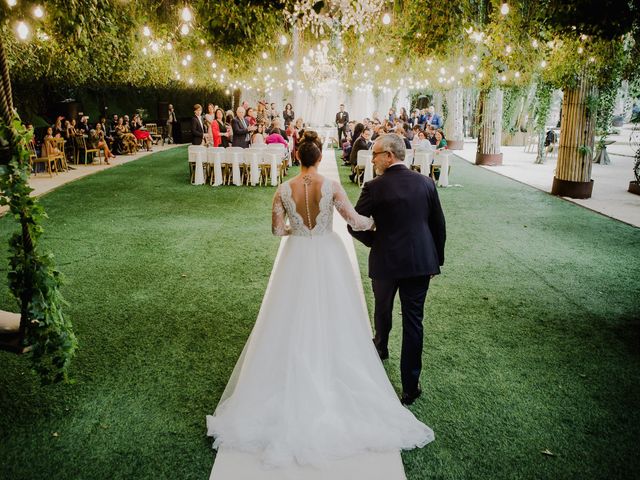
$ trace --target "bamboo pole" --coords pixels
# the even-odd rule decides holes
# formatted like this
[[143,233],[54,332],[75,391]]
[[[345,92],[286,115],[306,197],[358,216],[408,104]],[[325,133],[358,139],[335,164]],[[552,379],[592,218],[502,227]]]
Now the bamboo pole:
[[463,126],[463,90],[459,87],[450,90],[446,92],[447,114],[444,127],[448,148],[452,150],[462,150],[464,145]]
[[476,160],[476,165],[502,165],[502,154],[500,149],[502,132],[502,113],[503,93],[501,89],[497,88],[492,89],[481,92],[480,101],[480,119],[481,125],[479,133]]
[[584,75],[577,87],[564,89],[558,159],[552,190],[553,194],[575,198],[590,198],[593,186],[591,178],[592,157],[595,140],[595,110],[594,106],[595,88]]

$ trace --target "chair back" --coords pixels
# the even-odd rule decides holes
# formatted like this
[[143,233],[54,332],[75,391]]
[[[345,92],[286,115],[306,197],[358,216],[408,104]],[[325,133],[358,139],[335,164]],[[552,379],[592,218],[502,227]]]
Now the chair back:
[[206,147],[199,145],[190,145],[188,148],[188,162],[196,162],[196,157],[200,157],[203,162],[205,161],[207,155],[206,152]]
[[366,162],[370,162],[372,158],[372,152],[369,150],[360,150],[357,154],[357,166],[359,167],[363,167],[363,169],[366,165]]
[[414,150],[410,149],[406,149],[405,151],[405,155],[404,162],[408,169],[409,168],[413,165],[414,157]]
[[259,163],[261,160],[262,156],[262,152],[257,149],[253,149],[249,148],[250,149],[244,149],[243,154],[244,162],[248,164],[255,162]]
[[146,126],[147,130],[152,134],[158,134],[158,127],[156,123],[147,123]]
[[211,147],[206,149],[207,157],[207,162],[211,164],[215,163],[219,158],[220,162],[224,162],[225,154],[225,148],[221,147]]

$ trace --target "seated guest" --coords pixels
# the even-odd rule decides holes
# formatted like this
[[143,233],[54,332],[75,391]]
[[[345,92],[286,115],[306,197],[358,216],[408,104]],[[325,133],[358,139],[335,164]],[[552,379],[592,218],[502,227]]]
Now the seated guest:
[[119,153],[124,153],[129,154],[136,153],[138,149],[138,145],[136,137],[130,132],[128,127],[125,123],[125,117],[120,117],[118,120],[118,124],[115,130],[115,147]]
[[105,157],[105,163],[109,165],[109,158],[115,158],[115,155],[111,153],[109,148],[105,139],[105,134],[103,130],[102,131],[103,125],[102,123],[97,123],[95,130],[91,129],[89,136],[89,142],[92,147],[98,149],[103,150]]
[[141,141],[146,147],[147,151],[152,151],[152,138],[149,131],[145,127],[139,114],[135,114],[131,126],[131,130],[137,140]]
[[63,122],[64,118],[63,116],[58,116],[53,126],[52,133],[54,137],[58,137],[63,136],[64,132]]
[[60,151],[55,145],[54,140],[53,127],[48,127],[43,141],[42,148],[42,152],[41,157],[47,157],[51,155],[60,153]]
[[429,107],[428,112],[427,119],[427,123],[437,129],[442,128],[444,124],[442,119],[439,115],[435,113],[435,108],[433,105]]
[[437,150],[442,150],[447,149],[447,143],[442,129],[438,129],[435,133],[436,147]]
[[403,140],[405,144],[405,148],[408,149],[412,149],[411,143],[410,142],[406,137],[404,129],[402,127],[398,127],[396,130],[396,134],[400,136]]
[[80,122],[76,129],[81,131],[82,134],[87,135],[88,135],[90,129],[89,122],[89,116],[83,115],[81,118]]
[[364,127],[361,132],[361,133],[355,141],[351,149],[349,160],[352,170],[352,172],[349,177],[352,182],[355,182],[356,178],[356,172],[357,160],[358,152],[362,150],[368,150],[371,146],[370,137],[371,139],[371,129]]
[[353,165],[352,160],[351,162],[352,156],[353,148],[355,144],[361,135],[365,128],[364,124],[360,123],[356,123],[355,128],[354,127],[352,136],[350,141],[350,145],[346,148],[343,149],[343,165]]
[[425,131],[425,134],[427,139],[432,145],[436,145],[437,142],[435,136],[435,129],[432,125],[428,125]]
[[69,120],[65,120],[64,125],[64,127],[62,131],[62,137],[67,141],[68,141],[73,138],[75,134],[75,130],[71,127],[71,123]]
[[[288,149],[288,141],[279,133],[278,129],[272,129],[272,133],[271,133],[266,137],[265,142],[267,144],[279,143],[282,144]],[[274,123],[276,120],[278,119],[274,119]]]
[[115,136],[115,128],[118,124],[118,115],[116,114],[114,114],[110,123],[108,133],[111,137]]
[[265,125],[261,123],[256,125],[256,129],[251,136],[251,146],[258,145],[264,145],[265,143]]
[[288,137],[286,133],[286,131],[281,128],[281,122],[279,117],[274,117],[271,123],[271,126],[267,133],[278,133],[287,141],[288,141]]

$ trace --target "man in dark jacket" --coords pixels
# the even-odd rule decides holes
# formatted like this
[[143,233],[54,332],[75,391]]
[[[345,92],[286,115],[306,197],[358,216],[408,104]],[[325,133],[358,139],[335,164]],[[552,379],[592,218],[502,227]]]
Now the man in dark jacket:
[[370,248],[369,271],[375,299],[375,333],[374,342],[381,359],[388,359],[388,343],[392,322],[392,313],[395,294],[399,291],[402,310],[403,334],[401,357],[401,374],[403,390],[401,401],[408,406],[421,394],[419,381],[422,365],[423,331],[423,310],[430,279],[440,273],[440,266],[444,264],[445,221],[434,182],[429,178],[406,168],[404,164],[405,146],[403,139],[394,133],[381,136],[374,144],[372,161],[379,176],[365,184],[355,209],[361,215],[373,217],[376,225],[375,231],[357,232],[349,228],[350,234]]
[[192,129],[191,127],[192,135],[192,145],[201,145],[203,140],[204,132],[204,126],[202,118],[202,108],[200,104],[195,104],[193,108],[194,108],[194,117],[192,117]]

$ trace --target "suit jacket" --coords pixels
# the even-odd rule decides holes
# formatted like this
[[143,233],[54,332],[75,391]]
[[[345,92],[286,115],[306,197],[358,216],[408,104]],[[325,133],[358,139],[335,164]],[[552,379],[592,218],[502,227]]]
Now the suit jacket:
[[349,116],[348,112],[344,111],[346,112],[338,112],[336,113],[335,122],[337,124],[342,123],[344,128],[349,121]]
[[199,120],[197,116],[194,115],[192,118],[192,145],[201,145],[203,141],[204,131],[203,126],[202,119]]
[[244,119],[241,119],[236,116],[232,121],[232,130],[233,132],[232,145],[244,148],[249,148],[249,132],[247,128],[246,122],[244,122]]
[[357,232],[348,227],[352,236],[371,248],[369,259],[369,278],[399,279],[440,273],[440,267],[444,262],[444,252],[446,233],[444,216],[434,182],[428,177],[408,169],[401,164],[387,169],[384,174],[373,179],[365,184],[355,208],[358,213],[365,216],[372,216],[376,225],[376,231]]
[[357,155],[360,150],[368,150],[370,147],[370,143],[365,140],[362,136],[359,136],[354,143],[351,150],[349,158],[349,163],[352,165],[357,165]]

